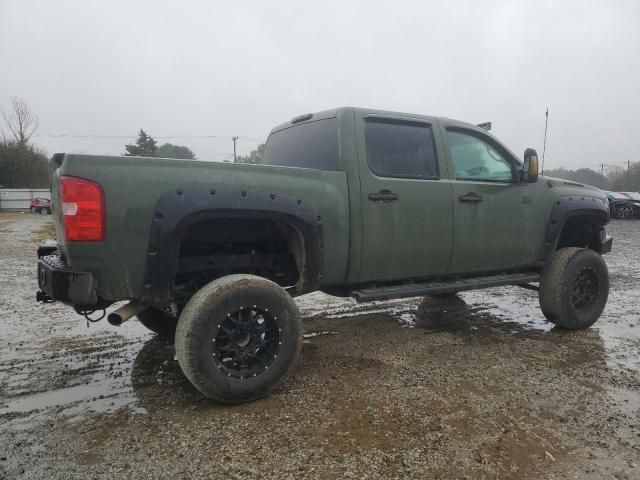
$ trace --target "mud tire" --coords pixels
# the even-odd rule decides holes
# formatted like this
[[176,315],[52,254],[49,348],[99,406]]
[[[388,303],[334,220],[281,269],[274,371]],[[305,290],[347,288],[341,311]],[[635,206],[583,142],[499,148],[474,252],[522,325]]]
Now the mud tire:
[[[543,273],[540,283],[539,299],[542,312],[549,321],[560,327],[573,330],[587,329],[597,321],[605,307],[607,301],[609,289],[609,278],[606,264],[600,255],[594,251],[589,249],[569,247],[556,251]],[[582,285],[587,277],[588,295],[584,295]]]
[[[296,363],[302,344],[302,327],[299,311],[291,296],[280,286],[266,279],[252,275],[238,274],[220,278],[202,287],[188,302],[179,318],[175,340],[177,360],[185,375],[195,387],[207,397],[217,402],[231,404],[248,402],[267,396],[283,379]],[[236,375],[223,364],[218,351],[221,336],[227,336],[224,322],[241,312],[257,308],[267,313],[273,334],[277,336],[274,355],[265,360],[261,371],[241,377]]]
[[148,329],[155,333],[160,337],[172,340],[175,336],[178,320],[175,316],[168,312],[155,307],[148,307],[148,308],[137,314],[138,321]]

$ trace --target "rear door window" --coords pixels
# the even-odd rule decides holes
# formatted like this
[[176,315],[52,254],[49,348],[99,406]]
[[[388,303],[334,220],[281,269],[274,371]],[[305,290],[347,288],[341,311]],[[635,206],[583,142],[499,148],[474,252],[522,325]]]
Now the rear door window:
[[437,179],[439,175],[436,153],[431,128],[426,124],[385,121],[366,121],[365,128],[365,140],[367,161],[372,172],[379,176],[390,177],[430,179]]
[[336,118],[330,118],[316,121],[303,123],[272,133],[268,138],[262,158],[262,164],[328,170],[338,170],[339,151],[338,146],[338,127]]

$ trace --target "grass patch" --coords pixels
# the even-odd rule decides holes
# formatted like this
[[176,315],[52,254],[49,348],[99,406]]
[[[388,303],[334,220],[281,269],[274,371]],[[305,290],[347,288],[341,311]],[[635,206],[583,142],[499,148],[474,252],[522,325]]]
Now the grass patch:
[[19,218],[26,213],[18,211],[0,211],[0,222],[4,222],[17,220]]

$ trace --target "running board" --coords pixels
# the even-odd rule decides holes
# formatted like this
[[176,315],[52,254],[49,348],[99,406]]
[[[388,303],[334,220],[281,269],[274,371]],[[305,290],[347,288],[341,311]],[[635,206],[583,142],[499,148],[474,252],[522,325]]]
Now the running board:
[[349,294],[359,303],[363,302],[430,295],[434,295],[450,293],[467,290],[486,288],[509,285],[520,285],[540,281],[540,274],[535,272],[519,273],[496,275],[439,282],[418,283],[390,286],[375,288],[366,288],[353,291]]

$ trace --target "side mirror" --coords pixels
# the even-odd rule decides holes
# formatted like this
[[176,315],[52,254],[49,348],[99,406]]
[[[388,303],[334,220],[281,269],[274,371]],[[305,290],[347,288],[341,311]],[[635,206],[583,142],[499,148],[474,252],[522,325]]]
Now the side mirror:
[[526,148],[524,155],[524,164],[522,169],[522,173],[521,177],[523,182],[529,183],[533,183],[537,181],[538,177],[538,156],[536,150],[530,148]]

